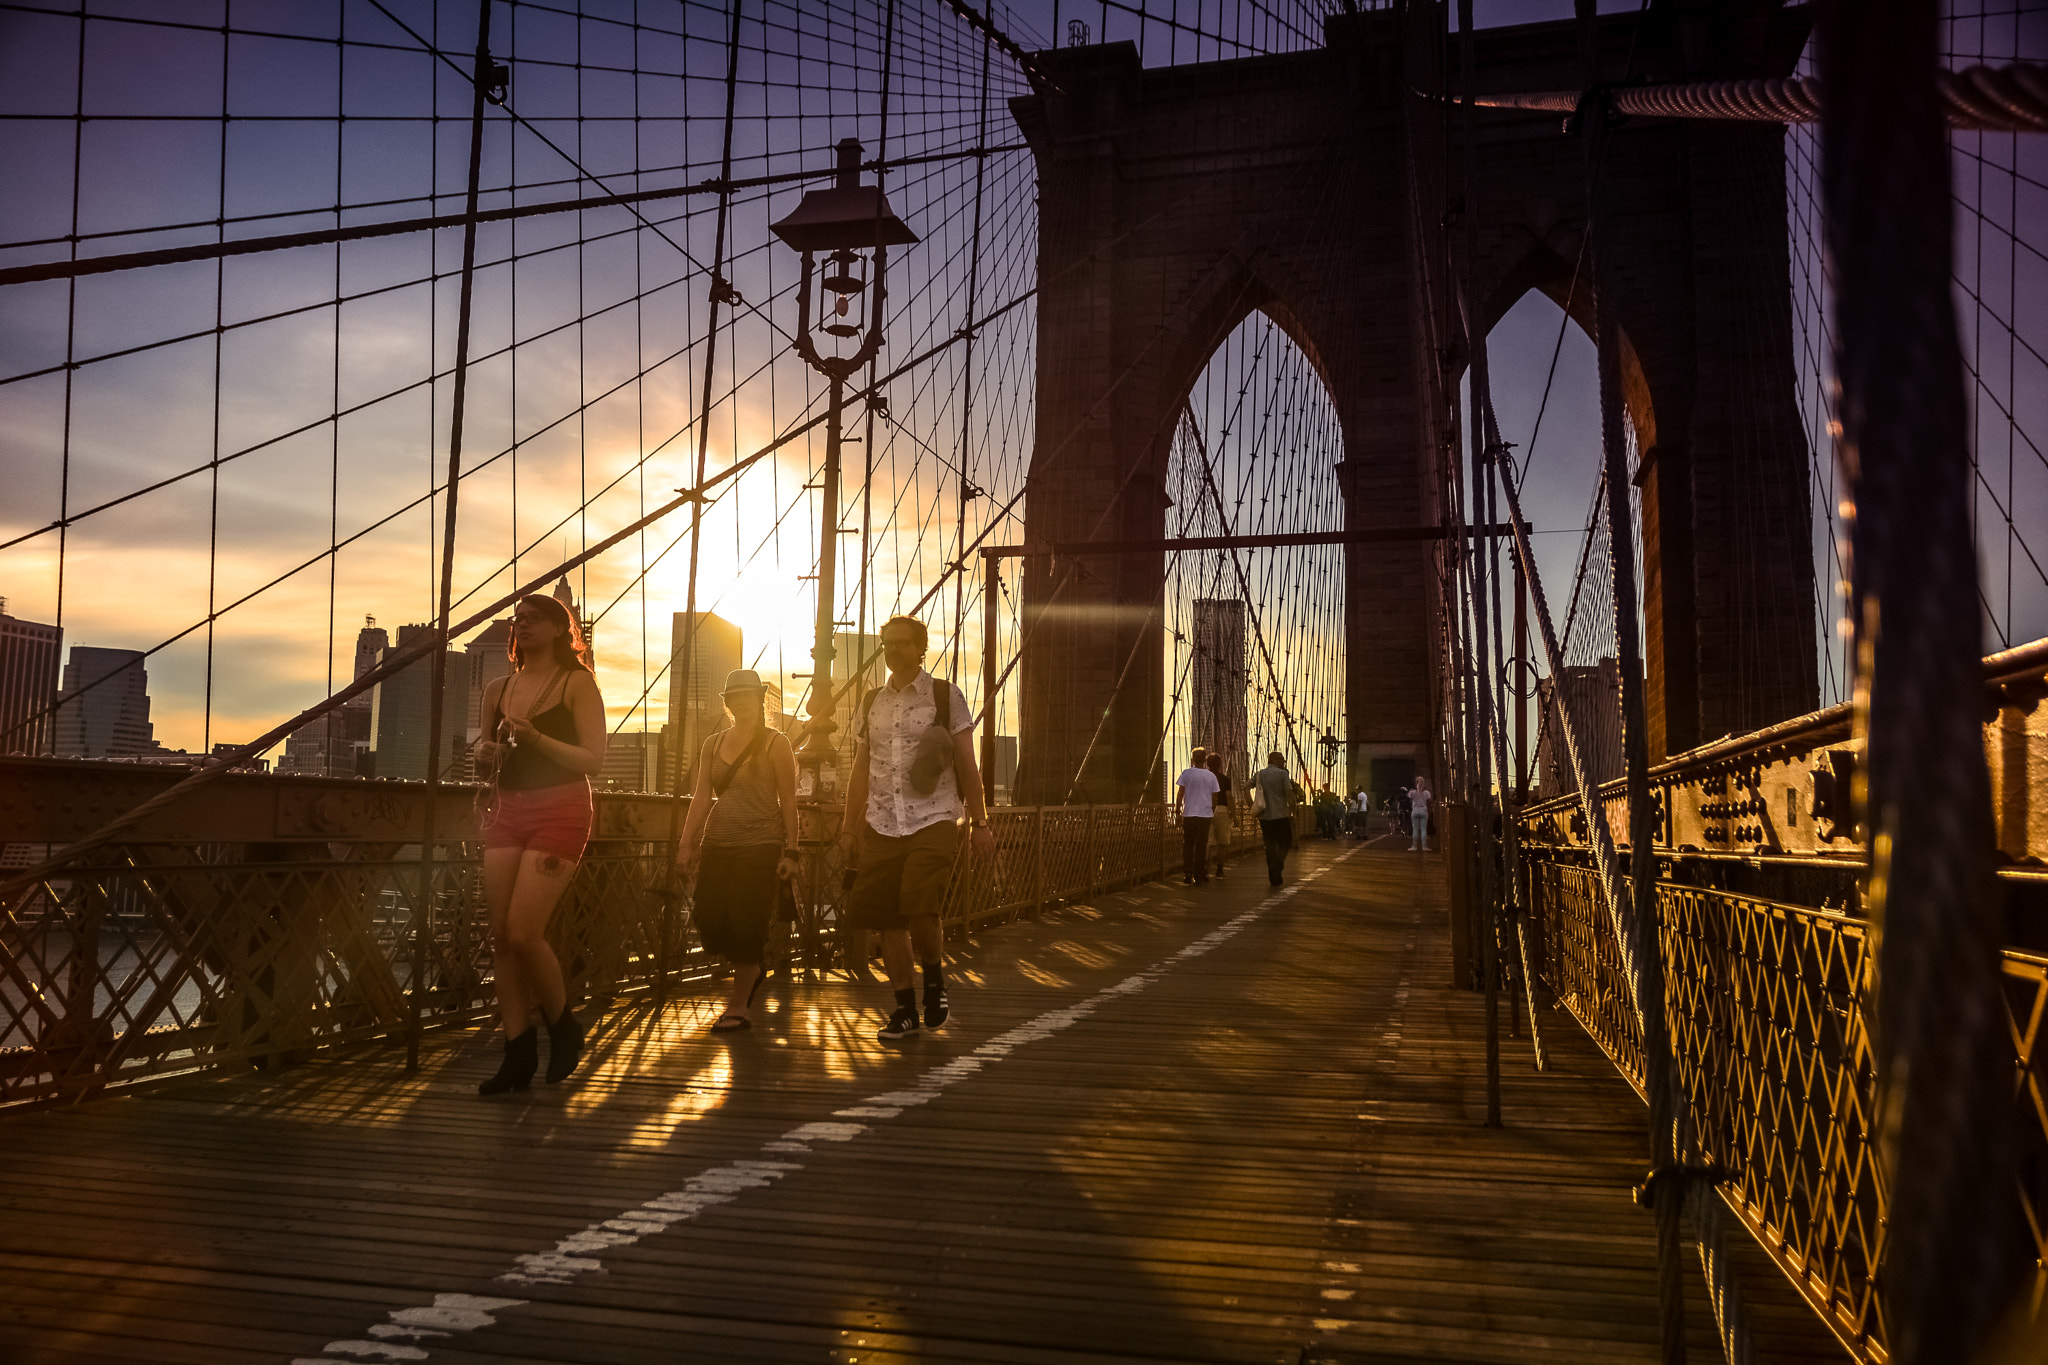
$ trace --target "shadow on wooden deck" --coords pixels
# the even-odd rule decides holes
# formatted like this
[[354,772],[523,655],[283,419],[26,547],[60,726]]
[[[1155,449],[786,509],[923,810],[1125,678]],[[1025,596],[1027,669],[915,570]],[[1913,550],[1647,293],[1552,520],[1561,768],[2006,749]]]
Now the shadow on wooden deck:
[[[1480,1000],[1449,989],[1440,860],[1312,841],[1278,898],[1250,863],[1202,889],[1157,883],[955,945],[954,1025],[897,1047],[873,1038],[887,992],[839,982],[772,989],[763,1021],[748,1034],[709,1036],[715,1006],[696,1000],[608,1015],[589,1072],[567,1085],[484,1101],[472,1093],[495,1044],[477,1033],[437,1040],[410,1077],[389,1052],[325,1059],[281,1076],[196,1080],[86,1106],[1,1119],[0,1357],[8,1361],[680,1361],[1327,1362],[1655,1360],[1652,1226],[1627,1195],[1646,1157],[1643,1107],[1566,1015],[1544,1017],[1552,1070],[1534,1074],[1525,1041],[1504,1040],[1506,1129],[1484,1130]],[[1842,1360],[1843,1354],[1753,1247],[1742,1267],[1769,1361]],[[1695,1361],[1718,1358],[1697,1284],[1690,1316]]]

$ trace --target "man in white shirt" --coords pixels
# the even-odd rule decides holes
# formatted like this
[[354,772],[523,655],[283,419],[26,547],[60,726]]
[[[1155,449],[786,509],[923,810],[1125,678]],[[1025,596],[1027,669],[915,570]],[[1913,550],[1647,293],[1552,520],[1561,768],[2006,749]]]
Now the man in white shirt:
[[1209,880],[1207,853],[1214,799],[1221,788],[1217,776],[1205,766],[1206,751],[1198,746],[1192,751],[1191,764],[1179,777],[1176,784],[1180,790],[1184,861],[1184,882],[1189,885],[1205,884]]
[[[853,929],[878,929],[896,1008],[878,1037],[889,1042],[945,1025],[951,1013],[944,979],[941,913],[960,842],[960,822],[966,818],[969,846],[978,861],[991,860],[996,852],[973,748],[974,717],[957,685],[932,678],[921,666],[927,643],[926,627],[914,617],[897,616],[884,623],[879,634],[889,678],[857,703],[853,724],[857,737],[839,839],[844,865],[858,868],[847,902]],[[914,963],[922,962],[924,984],[922,1016],[915,991]]]

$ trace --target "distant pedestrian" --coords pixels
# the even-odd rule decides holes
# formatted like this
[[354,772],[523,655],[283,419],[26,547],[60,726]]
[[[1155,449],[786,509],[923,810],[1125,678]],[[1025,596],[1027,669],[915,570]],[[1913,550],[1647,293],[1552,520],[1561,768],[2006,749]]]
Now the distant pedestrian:
[[593,807],[589,778],[602,770],[608,730],[606,715],[579,626],[568,608],[551,596],[525,596],[514,609],[509,649],[513,672],[487,683],[482,700],[483,731],[491,737],[474,749],[479,770],[490,774],[495,796],[482,826],[482,877],[493,942],[493,968],[503,1040],[503,1058],[498,1072],[477,1087],[482,1095],[527,1089],[538,1067],[538,1034],[529,1017],[536,1005],[551,1034],[547,1080],[556,1083],[570,1074],[580,1059],[584,1031],[568,1007],[562,968],[544,933],[584,851],[592,829]]
[[743,669],[730,672],[721,694],[731,723],[706,738],[697,764],[689,811],[679,842],[676,865],[681,875],[697,874],[691,913],[704,949],[732,968],[725,1009],[711,1030],[725,1032],[751,1028],[750,1009],[763,977],[764,949],[780,882],[796,878],[800,852],[794,751],[787,737],[767,727],[764,703],[765,687],[756,671]]
[[1418,775],[1412,787],[1405,792],[1409,805],[1411,828],[1411,851],[1428,851],[1429,813],[1432,794],[1427,776]]
[[[928,643],[926,626],[914,617],[896,615],[883,624],[879,636],[889,674],[884,685],[867,691],[855,721],[857,739],[838,844],[846,866],[857,868],[849,896],[849,914],[857,928],[878,930],[896,1007],[878,1036],[888,1042],[945,1025],[951,1015],[943,969],[943,933],[940,916],[961,840],[961,821],[966,820],[969,847],[978,861],[991,861],[996,850],[972,743],[974,719],[958,686],[935,679],[921,667]],[[924,972],[922,1014],[915,988],[917,962]]]
[[1184,883],[1188,885],[1204,884],[1208,881],[1207,852],[1214,807],[1214,798],[1219,789],[1217,778],[1206,766],[1206,750],[1197,746],[1192,752],[1190,766],[1175,780],[1180,793],[1180,814],[1183,837]]
[[1252,776],[1249,783],[1253,804],[1259,819],[1270,884],[1277,887],[1282,884],[1285,860],[1293,842],[1293,793],[1297,789],[1285,767],[1285,755],[1277,750],[1268,754],[1268,765]]
[[1212,749],[1206,756],[1205,766],[1216,778],[1220,788],[1213,800],[1213,814],[1210,832],[1210,847],[1215,857],[1215,877],[1221,879],[1224,875],[1237,817],[1232,803],[1233,787],[1231,779],[1224,770],[1222,755]]

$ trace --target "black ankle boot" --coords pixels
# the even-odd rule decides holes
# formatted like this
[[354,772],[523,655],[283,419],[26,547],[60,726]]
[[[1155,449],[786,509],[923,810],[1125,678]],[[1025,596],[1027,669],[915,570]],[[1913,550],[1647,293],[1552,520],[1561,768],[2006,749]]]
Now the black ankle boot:
[[584,1030],[571,1011],[566,1006],[560,1018],[550,1023],[550,1052],[546,1078],[549,1083],[559,1082],[573,1072],[580,1059],[584,1035]]
[[536,1028],[530,1027],[518,1037],[504,1039],[501,1066],[495,1075],[479,1084],[478,1092],[483,1095],[494,1095],[510,1090],[526,1091],[538,1066],[538,1036]]

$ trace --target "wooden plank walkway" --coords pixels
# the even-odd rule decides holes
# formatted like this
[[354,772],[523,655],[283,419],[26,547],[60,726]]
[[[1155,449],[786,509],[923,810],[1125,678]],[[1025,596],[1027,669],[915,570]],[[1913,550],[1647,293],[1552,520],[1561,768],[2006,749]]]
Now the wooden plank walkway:
[[[1157,883],[957,945],[954,1026],[897,1048],[874,1040],[880,991],[839,982],[772,989],[764,1024],[736,1038],[708,1036],[706,1002],[611,1014],[583,1083],[487,1101],[473,1095],[492,1044],[475,1034],[434,1041],[412,1077],[388,1051],[321,1061],[281,1075],[195,1080],[76,1108],[0,1117],[0,1361],[492,1361],[1134,1362],[1653,1361],[1652,1226],[1626,1193],[1645,1163],[1644,1110],[1566,1015],[1545,1017],[1553,1069],[1534,1074],[1525,1042],[1506,1040],[1506,1128],[1484,1130],[1480,1000],[1447,988],[1442,869],[1438,858],[1313,842],[1296,858],[1302,881],[1277,898],[1250,864],[1203,889]],[[1769,1361],[1845,1359],[1758,1253],[1743,1264]],[[1716,1360],[1704,1302],[1694,1289],[1693,1360]]]

